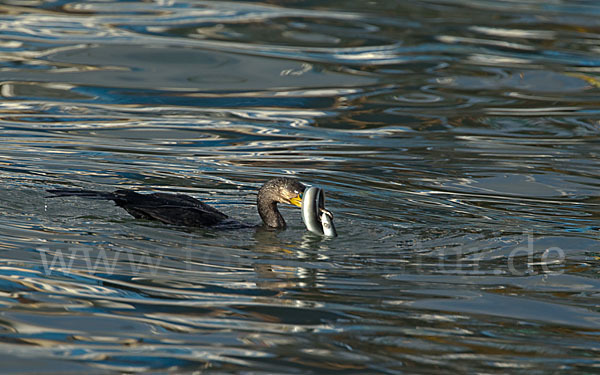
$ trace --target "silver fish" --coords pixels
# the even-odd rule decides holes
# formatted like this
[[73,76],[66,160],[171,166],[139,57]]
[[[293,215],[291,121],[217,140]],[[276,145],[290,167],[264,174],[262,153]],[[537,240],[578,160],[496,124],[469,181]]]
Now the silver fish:
[[333,215],[324,208],[325,198],[323,190],[316,187],[310,187],[305,190],[302,200],[302,218],[305,225],[308,230],[316,234],[332,237],[338,236],[333,223]]
[[321,225],[325,236],[330,237],[336,237],[337,233],[335,227],[333,223],[333,217],[332,213],[327,210],[323,209],[322,208],[321,219]]

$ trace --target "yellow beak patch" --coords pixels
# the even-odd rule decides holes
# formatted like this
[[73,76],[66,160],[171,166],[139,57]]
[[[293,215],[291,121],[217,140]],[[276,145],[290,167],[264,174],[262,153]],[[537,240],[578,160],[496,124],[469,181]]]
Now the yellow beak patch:
[[290,203],[298,207],[302,207],[302,199],[301,194],[298,194],[297,196],[290,199]]

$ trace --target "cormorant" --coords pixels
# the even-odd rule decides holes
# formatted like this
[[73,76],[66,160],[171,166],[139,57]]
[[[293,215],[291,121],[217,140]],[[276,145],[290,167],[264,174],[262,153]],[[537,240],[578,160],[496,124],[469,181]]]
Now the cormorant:
[[[51,189],[47,192],[54,194],[50,197],[77,196],[95,199],[112,200],[134,217],[140,219],[156,220],[168,224],[191,227],[203,227],[232,224],[236,222],[215,208],[187,195],[163,193],[141,194],[131,190],[122,189],[111,192],[103,192],[90,190],[72,189]],[[267,227],[275,229],[284,229],[286,225],[285,221],[277,207],[277,203],[286,203],[302,207],[302,195],[305,190],[305,186],[294,178],[281,177],[269,180],[259,189],[257,199],[257,206],[260,217]]]

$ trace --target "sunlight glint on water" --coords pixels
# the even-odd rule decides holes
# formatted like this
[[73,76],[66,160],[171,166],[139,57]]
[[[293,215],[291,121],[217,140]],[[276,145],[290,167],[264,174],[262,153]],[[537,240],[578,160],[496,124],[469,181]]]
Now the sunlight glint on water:
[[[598,93],[600,7],[595,2],[489,1],[452,0],[349,2],[69,2],[13,1],[0,5],[0,356],[2,373],[199,373],[423,373],[516,373],[593,372],[598,366],[600,319],[598,312],[599,129]],[[107,191],[121,188],[190,194],[246,223],[258,223],[255,192],[269,177],[290,175],[327,191],[327,206],[334,214],[339,237],[326,240],[305,230],[298,209],[281,207],[289,227],[286,231],[186,229],[135,219],[108,201],[47,197],[46,188],[86,188]]]

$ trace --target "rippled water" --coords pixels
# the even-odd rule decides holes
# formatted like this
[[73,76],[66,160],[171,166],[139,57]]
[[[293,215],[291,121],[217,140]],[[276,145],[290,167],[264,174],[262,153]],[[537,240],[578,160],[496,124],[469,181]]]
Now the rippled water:
[[[245,374],[554,373],[563,371],[592,373],[600,367],[599,193],[600,175],[600,7],[596,1],[493,0],[216,2],[190,1],[121,2],[15,1],[0,4],[0,361],[3,373],[212,373]],[[290,175],[326,189],[340,237],[324,240],[305,231],[297,209],[283,209],[289,228],[285,231],[185,229],[134,219],[109,202],[69,198],[47,199],[45,189],[67,187],[107,190],[122,188],[189,193],[246,222],[258,223],[254,192],[268,177]]]

